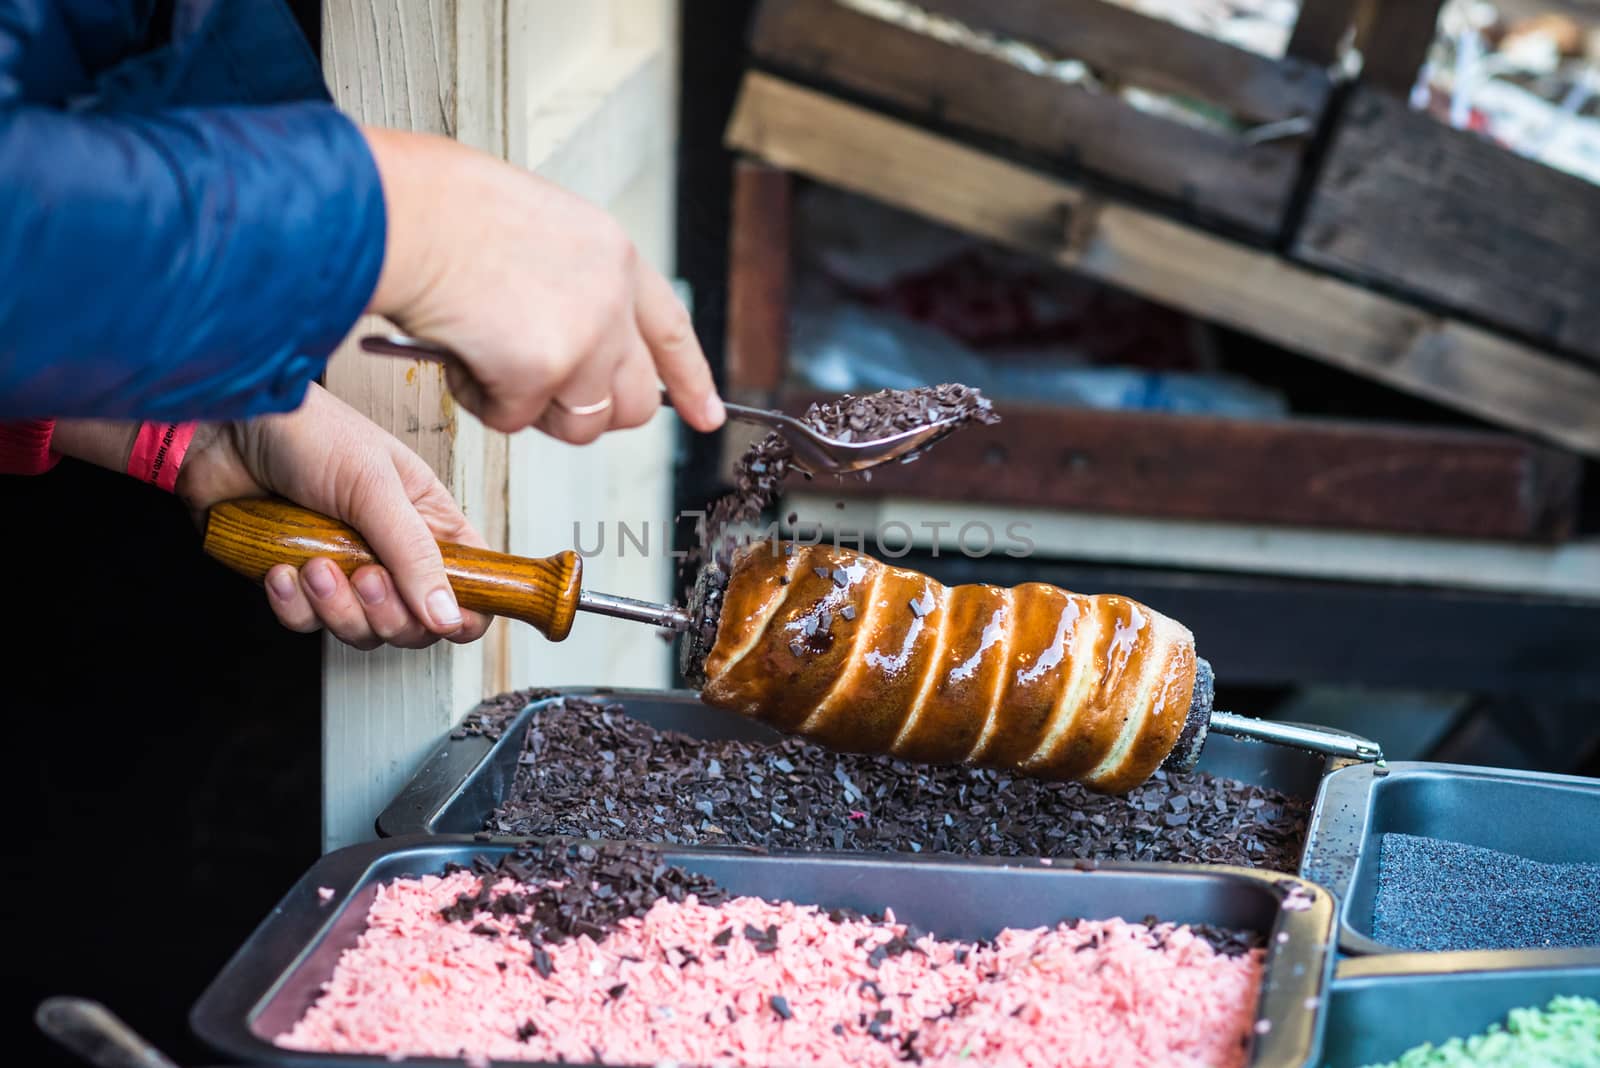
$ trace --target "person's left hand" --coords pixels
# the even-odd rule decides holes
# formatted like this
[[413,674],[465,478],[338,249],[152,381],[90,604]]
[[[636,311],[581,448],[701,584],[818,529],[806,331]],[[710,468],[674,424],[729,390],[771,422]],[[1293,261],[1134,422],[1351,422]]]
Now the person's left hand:
[[449,586],[436,540],[488,547],[428,465],[405,445],[319,386],[312,385],[303,405],[294,412],[234,423],[202,425],[197,431],[177,478],[176,493],[201,517],[212,504],[240,497],[274,495],[347,522],[362,534],[383,564],[360,568],[348,578],[329,559],[313,559],[297,571],[289,565],[276,566],[265,577],[270,606],[285,627],[306,633],[324,627],[345,643],[364,650],[386,644],[421,649],[444,637],[460,644],[478,639],[487,629],[489,617],[460,610]]

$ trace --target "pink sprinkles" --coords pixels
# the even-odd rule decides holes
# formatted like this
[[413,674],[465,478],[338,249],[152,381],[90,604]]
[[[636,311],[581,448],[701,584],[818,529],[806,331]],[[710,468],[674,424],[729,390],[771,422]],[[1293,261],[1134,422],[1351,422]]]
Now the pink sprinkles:
[[[651,1064],[766,1066],[845,1063],[891,1067],[919,1057],[923,1064],[1148,1068],[1241,1068],[1247,1061],[1262,970],[1262,950],[1224,957],[1184,926],[1101,921],[1003,932],[989,945],[975,946],[923,936],[909,952],[882,948],[907,934],[893,919],[834,922],[816,908],[742,897],[716,907],[659,900],[642,919],[625,919],[598,944],[585,935],[539,947],[549,964],[547,976],[511,919],[480,912],[469,922],[445,922],[438,912],[481,887],[478,875],[463,873],[399,880],[380,888],[359,943],[343,954],[320,999],[276,1045],[307,1051],[457,1058]],[[494,885],[497,896],[518,888],[507,878]]]

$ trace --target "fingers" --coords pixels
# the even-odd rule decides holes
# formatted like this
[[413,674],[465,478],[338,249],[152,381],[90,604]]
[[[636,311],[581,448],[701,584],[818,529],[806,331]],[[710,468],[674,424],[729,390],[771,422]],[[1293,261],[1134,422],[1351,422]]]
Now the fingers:
[[386,570],[380,566],[370,565],[357,570],[351,575],[350,584],[358,597],[370,630],[382,642],[399,648],[420,649],[433,644],[438,638],[409,609]]
[[614,372],[611,388],[614,398],[610,428],[614,430],[641,426],[650,421],[660,408],[661,392],[650,351],[638,335],[628,355]]
[[570,376],[559,385],[536,425],[558,439],[577,445],[589,444],[612,426],[616,401],[613,386],[615,372],[628,348],[628,336],[624,334],[610,341],[609,348],[592,352],[579,362]]
[[322,625],[343,642],[363,650],[375,648],[381,643],[368,624],[361,605],[343,573],[328,559],[314,559],[302,567],[297,577],[298,597],[288,596],[282,572],[286,570],[294,577],[293,569],[275,568],[268,578],[269,597],[285,626],[303,632],[313,631]]
[[294,568],[288,565],[280,565],[273,568],[267,573],[265,582],[270,606],[280,622],[287,629],[302,633],[309,633],[320,629],[321,623],[311,606]]
[[638,327],[652,355],[655,368],[680,415],[696,430],[707,432],[720,428],[725,418],[725,411],[716,391],[709,365],[696,337],[689,314],[664,277],[648,265],[639,261],[635,309]]
[[304,634],[325,628],[342,642],[364,651],[386,644],[409,649],[423,649],[439,640],[408,609],[385,570],[377,566],[362,567],[347,579],[332,562],[316,558],[297,572],[286,564],[271,570],[266,583],[271,608],[285,627]]
[[447,577],[436,538],[419,512],[392,463],[375,464],[357,476],[347,495],[348,505],[343,515],[367,540],[378,559],[384,564],[406,608],[433,633],[441,636],[455,633],[465,621]]

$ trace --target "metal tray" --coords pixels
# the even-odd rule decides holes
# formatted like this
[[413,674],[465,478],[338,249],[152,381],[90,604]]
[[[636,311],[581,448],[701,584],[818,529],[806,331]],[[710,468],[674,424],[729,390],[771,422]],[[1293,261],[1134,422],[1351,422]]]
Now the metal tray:
[[[1309,837],[1299,874],[1331,890],[1340,901],[1340,949],[1353,954],[1401,953],[1407,950],[1374,940],[1371,933],[1382,834],[1396,832],[1441,839],[1513,853],[1544,863],[1600,862],[1600,840],[1593,831],[1600,823],[1600,780],[1484,767],[1416,762],[1391,763],[1386,774],[1371,764],[1346,766],[1324,779],[1312,814]],[[1546,951],[1492,951],[1539,953]]]
[[[442,740],[438,749],[376,821],[378,834],[387,838],[416,834],[469,834],[479,832],[512,786],[527,725],[535,709],[562,699],[553,697],[530,703],[495,742],[483,737]],[[1213,735],[1207,741],[1197,768],[1212,774],[1278,790],[1290,796],[1312,801],[1325,774],[1350,762],[1336,761],[1301,750]],[[703,705],[694,691],[615,690],[571,688],[560,691],[564,696],[602,699],[621,703],[629,715],[655,727],[709,740],[776,741],[780,734],[755,721]]]
[[[1313,890],[1311,908],[1286,912],[1280,905],[1287,892],[1305,883],[1283,875],[1222,866],[1104,863],[1089,871],[1032,862],[827,854],[766,855],[728,848],[650,847],[674,864],[708,875],[736,894],[793,900],[798,903],[876,911],[892,906],[897,919],[946,938],[987,939],[1005,927],[1035,927],[1074,917],[1097,919],[1157,915],[1165,920],[1253,929],[1270,935],[1258,1019],[1271,1021],[1249,1063],[1257,1068],[1315,1065],[1334,955],[1331,944],[1334,909],[1328,894]],[[516,841],[455,836],[418,836],[350,847],[325,856],[295,885],[208,987],[190,1014],[196,1036],[221,1054],[243,1063],[305,1068],[388,1063],[383,1056],[322,1055],[279,1049],[269,1039],[289,1028],[314,1001],[343,951],[357,943],[378,884],[398,877],[440,873],[448,862],[466,863],[478,855],[496,858],[514,848]],[[460,1062],[420,1057],[414,1063],[459,1066]],[[335,891],[329,903],[320,901],[319,886]]]
[[1600,999],[1600,952],[1585,950],[1527,952],[1513,951],[1391,954],[1347,959],[1340,964],[1331,997],[1321,1068],[1357,1068],[1390,1062],[1415,1045],[1477,1034],[1504,1020],[1512,1008],[1546,1005],[1556,995],[1577,995]]

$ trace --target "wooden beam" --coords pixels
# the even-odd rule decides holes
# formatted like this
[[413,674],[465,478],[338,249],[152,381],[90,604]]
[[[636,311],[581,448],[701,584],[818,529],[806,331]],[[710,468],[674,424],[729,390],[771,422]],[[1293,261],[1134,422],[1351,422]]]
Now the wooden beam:
[[1534,595],[1600,603],[1600,537],[1549,546],[1517,545],[1483,540],[1321,530],[1276,526],[1137,517],[899,497],[845,498],[820,485],[785,495],[777,507],[779,516],[796,513],[801,534],[837,530],[851,537],[866,533],[865,551],[877,552],[871,534],[880,532],[889,557],[909,539],[914,549],[938,546],[941,553],[977,552],[983,545],[985,527],[994,533],[996,556],[1014,548],[1019,556],[1272,575]]
[[1368,16],[1359,20],[1356,47],[1362,55],[1361,81],[1367,85],[1394,95],[1403,100],[1408,98],[1418,79],[1420,70],[1435,39],[1438,19],[1444,0],[1369,0]]
[[1090,194],[1075,184],[1044,175],[834,98],[759,73],[747,75],[728,132],[729,144],[774,164],[1041,257],[1197,316],[1252,333],[1278,345],[1592,456],[1600,456],[1600,376],[1474,326],[1423,312],[1401,301],[1287,263],[1277,257]]
[[[1582,464],[1576,457],[1504,434],[1316,419],[1246,420],[1142,412],[1030,406],[999,402],[1000,425],[970,427],[939,445],[934,462],[892,466],[875,472],[871,483],[844,479],[836,489],[841,496],[890,496],[1162,517],[1512,540],[1555,540],[1572,533]],[[797,415],[821,395],[803,392],[783,396],[780,407]]]
[[1267,123],[1303,116],[1315,119],[1325,105],[1330,83],[1326,74],[1316,66],[1294,58],[1278,61],[1104,0],[1038,3],[1033,0],[919,0],[917,7],[1004,39],[1013,39],[1039,48],[1047,54],[1080,61],[1113,85],[1200,99],[1221,108],[1242,123]]
[[1291,253],[1295,259],[1407,294],[1600,363],[1600,187],[1517,155],[1476,135],[1454,129],[1384,93],[1358,87],[1341,117]]
[[1332,68],[1341,58],[1341,47],[1353,27],[1360,0],[1303,0],[1286,50],[1288,55],[1322,68]]
[[751,48],[763,62],[793,76],[846,90],[904,113],[921,126],[1004,142],[1010,153],[1047,161],[1050,165],[1083,170],[1167,200],[1174,208],[1269,239],[1277,237],[1299,169],[1302,145],[1294,140],[1250,144],[1237,134],[1180,123],[1139,110],[1114,93],[1096,91],[1033,73],[1005,60],[935,38],[844,7],[830,0],[768,0],[760,9]]
[[785,171],[748,160],[739,160],[735,165],[730,239],[726,346],[726,387],[733,398],[760,404],[769,403],[783,381],[788,345],[791,238],[791,179]]

